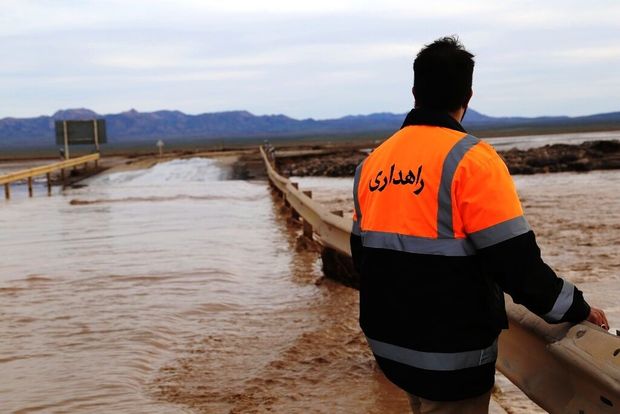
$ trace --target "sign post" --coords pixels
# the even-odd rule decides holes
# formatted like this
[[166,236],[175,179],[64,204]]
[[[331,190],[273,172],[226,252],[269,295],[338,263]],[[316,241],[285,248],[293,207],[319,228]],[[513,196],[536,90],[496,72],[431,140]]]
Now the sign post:
[[69,142],[68,138],[67,121],[63,121],[62,125],[63,125],[64,146],[65,150],[64,152],[65,160],[68,160],[69,158],[69,148],[68,144]]
[[[98,123],[97,119],[94,119],[93,122],[94,138],[96,150],[97,153],[101,152],[100,151],[99,145],[98,128]],[[94,160],[95,168],[99,167],[98,166],[98,160]]]
[[97,119],[94,119],[93,121],[94,139],[96,150],[98,152],[99,152],[99,148],[98,129],[98,123]]

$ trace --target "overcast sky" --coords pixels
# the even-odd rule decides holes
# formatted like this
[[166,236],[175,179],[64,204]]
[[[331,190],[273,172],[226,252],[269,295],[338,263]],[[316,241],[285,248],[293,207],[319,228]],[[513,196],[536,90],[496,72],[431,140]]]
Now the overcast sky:
[[201,1],[195,0],[36,0],[0,0],[0,118],[9,116],[26,117],[48,114],[62,108],[87,107],[105,115],[135,108],[140,111],[177,109],[190,114],[245,109],[257,114],[284,114],[298,118],[326,118],[377,112],[405,112],[411,107],[412,61],[421,46],[443,35],[456,34],[476,57],[472,108],[492,116],[578,115],[620,110],[620,1],[444,1],[242,0]]

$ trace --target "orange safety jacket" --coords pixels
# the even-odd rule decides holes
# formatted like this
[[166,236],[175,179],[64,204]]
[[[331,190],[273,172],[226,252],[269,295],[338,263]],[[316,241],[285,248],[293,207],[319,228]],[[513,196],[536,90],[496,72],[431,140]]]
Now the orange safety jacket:
[[502,291],[506,292],[551,323],[569,320],[582,321],[590,310],[578,289],[557,276],[542,260],[532,232],[526,220],[512,179],[505,164],[489,144],[470,135],[449,115],[415,108],[407,117],[402,128],[372,152],[357,168],[354,181],[355,211],[351,242],[354,263],[360,274],[360,323],[378,363],[388,378],[410,393],[433,400],[457,400],[481,394],[489,390],[493,384],[498,334],[507,324]]

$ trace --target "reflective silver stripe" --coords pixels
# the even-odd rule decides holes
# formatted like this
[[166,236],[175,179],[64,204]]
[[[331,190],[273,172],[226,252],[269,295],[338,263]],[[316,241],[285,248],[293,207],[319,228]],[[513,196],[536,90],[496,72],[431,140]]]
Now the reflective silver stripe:
[[363,231],[361,232],[363,246],[373,248],[380,248],[412,253],[437,255],[452,256],[467,256],[475,254],[475,248],[468,239],[435,239],[411,236],[394,233],[371,231]]
[[359,226],[359,222],[354,220],[352,228],[351,233],[357,236],[359,236],[361,235],[361,231]]
[[358,190],[359,184],[362,168],[364,162],[362,161],[357,167],[355,173],[353,184],[353,190],[354,206],[357,218],[358,228],[360,228],[362,217],[360,205],[358,195]]
[[531,230],[530,226],[524,216],[519,216],[512,219],[505,221],[468,235],[477,249],[488,247],[525,233]]
[[374,354],[378,356],[416,368],[435,371],[452,371],[475,367],[495,362],[497,357],[497,338],[490,346],[485,349],[453,353],[423,352],[410,349],[372,339],[367,337],[367,340]]
[[454,175],[459,164],[467,152],[481,140],[471,135],[466,135],[454,145],[447,155],[443,163],[442,172],[438,197],[438,207],[437,226],[439,238],[454,238],[454,233],[452,215],[452,204],[451,189]]
[[543,316],[543,319],[550,322],[559,322],[562,318],[570,308],[572,306],[574,293],[574,285],[567,281],[563,279],[563,286],[550,312],[549,312]]

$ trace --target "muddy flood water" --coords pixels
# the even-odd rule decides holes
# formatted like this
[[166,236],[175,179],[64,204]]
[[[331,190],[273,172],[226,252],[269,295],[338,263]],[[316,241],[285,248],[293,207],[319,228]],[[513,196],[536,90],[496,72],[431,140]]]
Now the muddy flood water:
[[[49,198],[41,194],[29,200],[17,187],[11,200],[0,202],[0,412],[14,413],[395,413],[408,412],[405,396],[388,383],[376,368],[357,324],[357,292],[322,278],[320,259],[316,252],[296,248],[299,230],[287,225],[285,216],[265,181],[231,180],[228,168],[209,158],[169,161],[146,170],[111,173],[90,179],[83,188],[66,190]],[[589,300],[607,309],[612,326],[619,326],[620,262],[617,250],[620,240],[620,171],[515,177],[530,222],[536,231],[546,260],[560,273],[581,286]],[[351,179],[300,178],[300,187],[314,190],[315,199],[351,211]],[[535,412],[535,408],[500,377],[495,399],[511,413]]]

